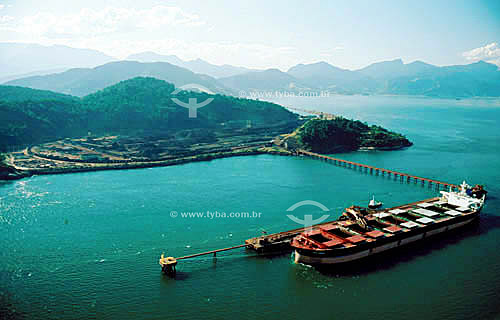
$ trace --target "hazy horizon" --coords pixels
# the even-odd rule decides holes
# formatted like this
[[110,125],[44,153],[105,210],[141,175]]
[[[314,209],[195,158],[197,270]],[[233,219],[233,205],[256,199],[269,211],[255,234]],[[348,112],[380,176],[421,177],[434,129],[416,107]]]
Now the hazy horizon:
[[351,70],[359,69],[376,62],[402,59],[406,64],[417,60],[439,66],[474,63],[480,60],[500,65],[500,3],[496,1],[457,3],[422,1],[417,4],[393,2],[373,3],[366,1],[351,3],[322,3],[315,1],[306,4],[296,1],[267,3],[260,1],[248,5],[223,1],[217,5],[192,1],[174,1],[164,2],[147,0],[138,5],[130,1],[76,1],[69,4],[62,1],[50,1],[43,3],[10,0],[0,2],[0,42],[31,43],[48,46],[55,45],[97,50],[122,61],[131,54],[150,51],[163,55],[175,55],[184,60],[202,59],[216,65],[227,64],[255,69],[277,68],[284,71],[297,64],[324,61],[338,67]]

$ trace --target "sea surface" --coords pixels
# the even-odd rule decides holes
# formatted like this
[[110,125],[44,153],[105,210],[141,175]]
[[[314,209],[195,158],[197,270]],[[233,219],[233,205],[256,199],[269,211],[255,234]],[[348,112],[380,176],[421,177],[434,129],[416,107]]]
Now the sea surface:
[[[484,99],[454,100],[381,96],[333,96],[328,98],[289,98],[275,100],[283,105],[325,111],[383,126],[405,134],[415,145],[398,151],[355,152],[335,155],[341,158],[457,184],[464,180],[485,185],[489,195],[480,222],[458,232],[347,267],[314,268],[294,263],[292,253],[269,257],[256,256],[253,252],[242,249],[218,254],[216,261],[211,255],[178,262],[176,280],[162,275],[157,261],[163,251],[168,256],[179,256],[236,245],[263,232],[274,232],[300,227],[287,217],[289,207],[303,200],[317,201],[327,207],[331,219],[338,217],[344,208],[353,204],[366,205],[372,195],[391,206],[436,196],[436,189],[339,167],[312,159],[265,155],[231,158],[160,168],[40,176],[0,184],[0,319],[355,319],[493,319],[500,314],[500,101]],[[311,213],[316,219],[326,213],[308,205],[292,212],[299,218]],[[208,212],[215,217],[182,217],[183,212]],[[248,211],[252,218],[228,217],[244,213]]]

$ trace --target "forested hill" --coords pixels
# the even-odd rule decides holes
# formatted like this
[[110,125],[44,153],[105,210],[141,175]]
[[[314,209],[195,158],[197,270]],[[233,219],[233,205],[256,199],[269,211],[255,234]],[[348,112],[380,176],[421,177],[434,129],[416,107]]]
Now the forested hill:
[[243,126],[250,120],[254,125],[271,126],[281,123],[297,122],[297,116],[279,105],[258,101],[242,99],[220,95],[211,95],[203,93],[181,92],[175,96],[180,100],[187,102],[189,97],[201,102],[208,98],[214,99],[210,104],[198,110],[198,118],[189,118],[187,109],[172,102],[172,93],[176,87],[165,81],[152,78],[139,77],[124,81],[82,98],[59,94],[52,92],[9,86],[0,86],[0,150],[5,150],[6,146],[32,144],[61,138],[85,135],[90,131],[95,134],[113,133],[136,134],[197,127],[214,127],[223,123],[229,126]]
[[54,100],[71,100],[76,101],[80,99],[73,96],[68,95],[45,90],[40,90],[17,86],[12,86],[0,85],[0,101],[6,102],[23,101],[31,101]]
[[[158,129],[163,130],[176,128],[211,127],[224,123],[238,125],[234,122],[251,120],[254,125],[274,125],[280,122],[295,121],[298,117],[279,105],[266,102],[236,98],[228,96],[207,94],[182,91],[174,96],[171,95],[175,88],[172,84],[152,78],[145,78],[140,77],[124,81],[93,94],[87,96],[82,99],[83,106],[93,116],[93,120],[88,124],[90,128],[101,131],[112,130],[127,130]],[[185,102],[194,97],[200,103],[210,98],[215,99],[207,105],[197,110],[197,118],[188,118],[188,108],[181,107],[172,100],[173,97]]]
[[362,148],[388,150],[401,148],[413,145],[407,138],[400,134],[388,130],[379,126],[373,125],[369,125],[360,121],[338,117],[334,119],[312,119],[307,122],[287,138],[287,145],[292,148],[299,148],[321,153],[333,153],[345,151],[352,151]]

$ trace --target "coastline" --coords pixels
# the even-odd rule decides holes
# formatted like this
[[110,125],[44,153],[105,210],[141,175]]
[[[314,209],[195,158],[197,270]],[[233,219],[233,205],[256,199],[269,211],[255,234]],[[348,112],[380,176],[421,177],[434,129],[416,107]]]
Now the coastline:
[[[74,166],[61,168],[44,168],[26,169],[10,167],[10,175],[0,175],[0,181],[9,181],[18,180],[37,175],[69,174],[73,173],[112,170],[127,170],[158,167],[163,167],[186,164],[194,162],[209,161],[216,159],[244,156],[266,154],[282,156],[294,156],[295,153],[284,148],[277,146],[268,147],[264,146],[245,148],[226,152],[206,153],[194,156],[182,157],[167,160],[121,163],[74,163]],[[398,146],[396,147],[361,147],[353,151],[391,151],[404,149],[410,146]]]
[[286,156],[290,156],[294,154],[287,150],[281,148],[261,146],[225,152],[210,153],[206,153],[194,156],[182,157],[167,160],[157,161],[152,161],[138,162],[101,164],[91,163],[75,163],[73,167],[55,168],[43,168],[27,169],[12,167],[8,168],[9,174],[4,176],[0,175],[0,181],[8,181],[17,180],[36,175],[69,174],[70,173],[87,172],[107,170],[125,170],[146,168],[159,167],[164,167],[185,164],[193,162],[210,161],[216,159],[242,156],[246,156],[264,154],[268,154]]

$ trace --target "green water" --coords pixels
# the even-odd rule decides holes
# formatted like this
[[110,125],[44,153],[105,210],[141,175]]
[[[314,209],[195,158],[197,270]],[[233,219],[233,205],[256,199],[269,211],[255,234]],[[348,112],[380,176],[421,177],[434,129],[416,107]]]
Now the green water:
[[[176,280],[161,275],[158,260],[160,253],[177,256],[239,244],[248,237],[299,226],[286,217],[286,209],[301,200],[315,200],[328,207],[333,218],[339,215],[344,207],[354,204],[366,205],[372,194],[389,206],[434,196],[435,190],[337,167],[316,160],[266,155],[225,159],[162,168],[43,176],[0,184],[0,318],[53,319],[278,319],[489,319],[500,313],[500,217],[498,196],[500,175],[500,103],[493,100],[443,100],[391,97],[334,97],[327,99],[287,99],[278,102],[289,105],[319,109],[362,119],[405,133],[416,145],[408,149],[390,152],[359,152],[337,155],[342,158],[459,184],[462,179],[485,184],[490,193],[479,224],[422,246],[365,261],[353,267],[317,269],[294,264],[291,253],[275,257],[258,257],[244,249],[220,254],[215,262],[210,256],[179,262]],[[258,212],[261,218],[181,218],[182,211],[213,212]],[[304,207],[293,214],[313,213],[316,218],[324,214],[319,210]],[[178,211],[179,217],[171,218],[170,211]]]

